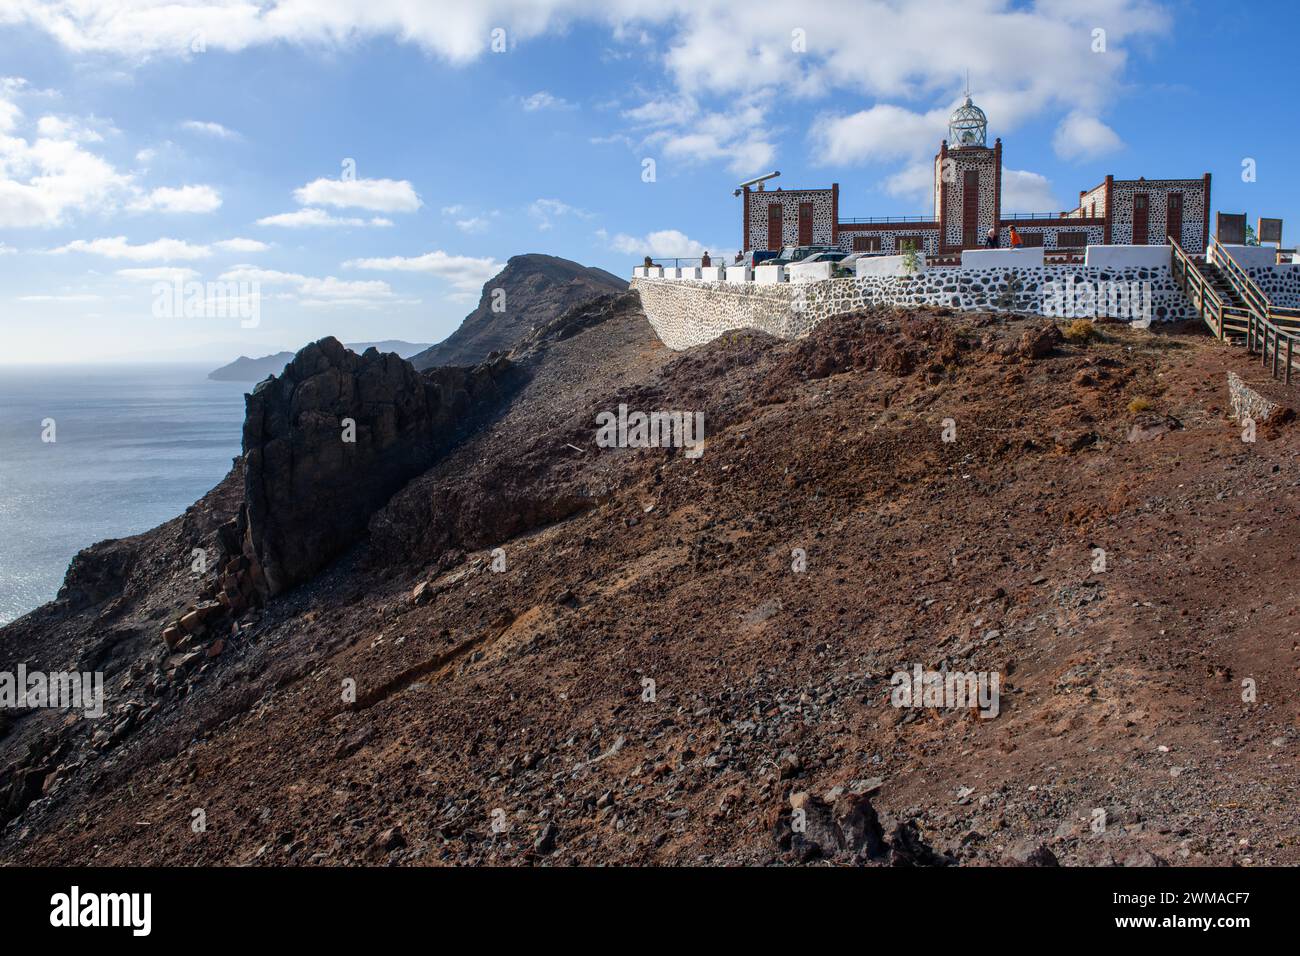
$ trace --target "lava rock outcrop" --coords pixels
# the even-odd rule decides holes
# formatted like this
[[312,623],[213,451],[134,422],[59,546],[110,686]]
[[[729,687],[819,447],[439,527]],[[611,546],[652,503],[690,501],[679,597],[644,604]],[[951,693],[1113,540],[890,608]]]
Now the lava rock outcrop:
[[243,440],[245,460],[245,512],[241,520],[244,553],[259,566],[266,594],[274,595],[308,579],[355,542],[364,531],[371,515],[411,478],[422,473],[504,401],[512,388],[514,365],[500,357],[473,368],[438,368],[422,374],[396,355],[371,349],[358,357],[331,336],[305,347],[286,367],[283,375],[260,384],[247,398]]

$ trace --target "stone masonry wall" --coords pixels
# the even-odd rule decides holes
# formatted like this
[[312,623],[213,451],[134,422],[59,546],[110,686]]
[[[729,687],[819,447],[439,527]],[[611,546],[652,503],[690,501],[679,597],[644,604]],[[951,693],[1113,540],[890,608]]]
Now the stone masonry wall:
[[802,336],[827,317],[877,306],[947,306],[960,311],[1011,311],[1053,316],[1058,311],[1046,283],[1151,283],[1152,321],[1174,321],[1196,317],[1194,309],[1174,283],[1168,267],[1115,269],[1075,266],[1047,266],[1010,271],[1003,269],[936,269],[914,276],[870,276],[793,284],[720,283],[685,280],[632,279],[632,288],[639,292],[647,318],[663,343],[678,351],[710,341],[727,331],[752,327],[786,339]]
[[769,235],[769,205],[779,205],[782,210],[782,236],[775,248],[798,244],[799,206],[806,202],[813,204],[813,225],[812,244],[831,244],[835,227],[835,217],[832,189],[798,190],[775,189],[749,192],[746,214],[749,218],[749,245],[751,249],[765,250],[773,248]]
[[1227,374],[1229,396],[1230,418],[1242,423],[1248,418],[1258,423],[1266,422],[1278,407],[1278,403],[1266,397],[1249,385],[1235,373],[1230,370]]
[[1300,308],[1300,265],[1276,265],[1269,267],[1254,267],[1247,270],[1248,274],[1256,283],[1274,306],[1285,308]]

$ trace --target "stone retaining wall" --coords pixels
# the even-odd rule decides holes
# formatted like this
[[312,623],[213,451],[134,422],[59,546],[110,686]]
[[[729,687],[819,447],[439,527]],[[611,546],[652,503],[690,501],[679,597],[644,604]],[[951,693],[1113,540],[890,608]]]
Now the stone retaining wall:
[[1274,306],[1284,308],[1300,308],[1300,265],[1289,264],[1248,268],[1247,272]]
[[1266,423],[1276,411],[1283,406],[1277,401],[1268,397],[1230,370],[1227,375],[1229,398],[1230,418],[1242,423],[1247,417],[1258,424]]
[[1080,298],[1071,303],[1055,293],[1068,287],[1081,290],[1144,283],[1150,293],[1151,321],[1174,321],[1197,317],[1194,308],[1174,283],[1168,267],[1108,268],[1064,265],[1015,269],[937,269],[913,276],[868,276],[793,284],[730,283],[633,278],[632,287],[640,293],[644,310],[655,332],[668,347],[679,350],[708,342],[727,331],[753,327],[785,339],[801,336],[830,316],[878,306],[946,306],[961,311],[1009,311],[1064,318],[1093,313],[1088,300]]

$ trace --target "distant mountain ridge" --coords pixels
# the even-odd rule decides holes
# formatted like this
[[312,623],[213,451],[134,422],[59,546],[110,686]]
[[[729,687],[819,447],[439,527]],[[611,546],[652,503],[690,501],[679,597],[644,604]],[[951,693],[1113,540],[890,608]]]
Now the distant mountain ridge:
[[417,370],[440,366],[471,366],[483,361],[492,352],[507,352],[529,335],[535,327],[551,321],[576,306],[603,295],[626,291],[628,282],[604,270],[545,254],[525,254],[511,257],[502,271],[484,284],[479,304],[447,339],[409,358]]
[[[242,356],[234,361],[211,372],[207,377],[212,380],[222,381],[258,382],[272,375],[278,375],[294,356],[295,352],[284,351],[257,358]],[[412,343],[400,340],[385,340],[374,342],[350,343],[345,347],[358,354],[362,354],[369,348],[373,347],[384,353],[393,352],[406,359],[429,348],[429,343]]]

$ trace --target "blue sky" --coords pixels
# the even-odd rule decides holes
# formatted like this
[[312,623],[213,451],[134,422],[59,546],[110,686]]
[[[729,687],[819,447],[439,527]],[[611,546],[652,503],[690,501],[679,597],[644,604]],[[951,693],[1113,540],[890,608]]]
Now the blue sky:
[[[740,240],[739,202],[730,193],[739,180],[779,167],[786,187],[840,184],[843,216],[929,213],[930,162],[970,70],[973,92],[1005,149],[1004,209],[1031,213],[1063,209],[1106,176],[1193,177],[1212,171],[1215,210],[1284,217],[1289,245],[1300,229],[1293,161],[1300,143],[1284,92],[1300,30],[1292,5],[1099,0],[1095,2],[972,0],[713,3],[709,0],[496,0],[170,3],[0,0],[0,197],[0,362],[226,358],[296,347],[314,338],[440,340],[474,304],[483,283],[513,254],[544,251],[627,275],[640,256],[734,251]],[[255,328],[228,317],[156,316],[156,282],[258,281],[262,297]],[[1255,182],[1242,181],[1246,159],[1255,160]],[[1235,64],[1243,76],[1225,76],[1215,62]]]

